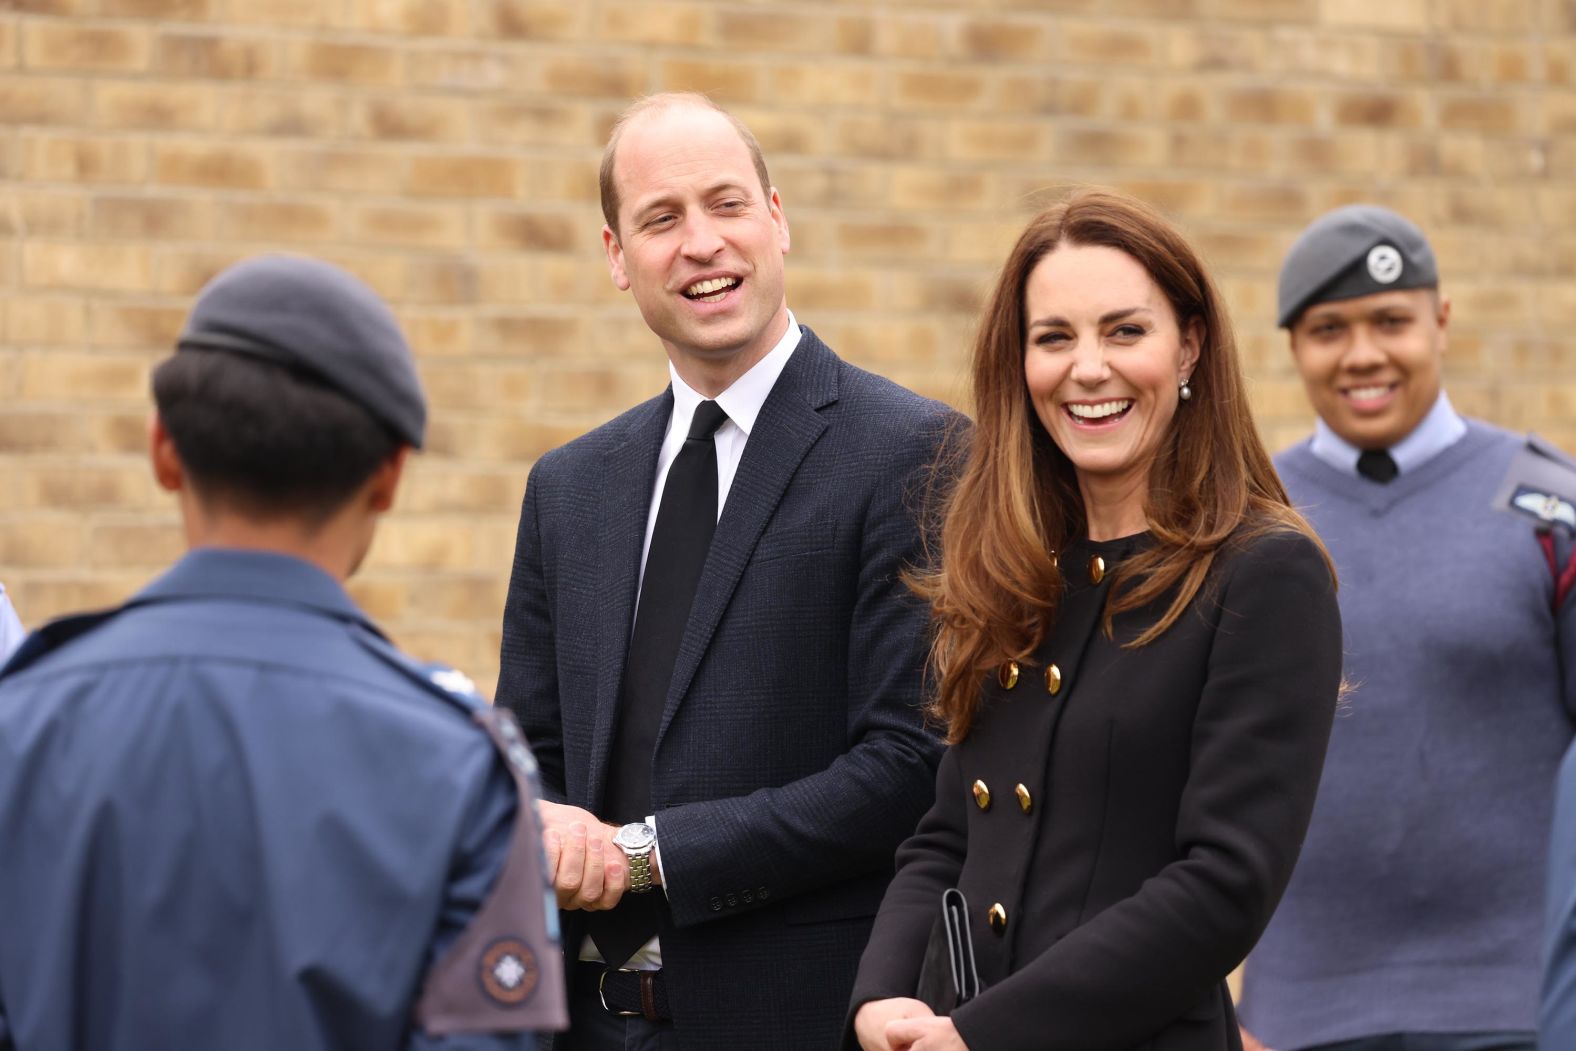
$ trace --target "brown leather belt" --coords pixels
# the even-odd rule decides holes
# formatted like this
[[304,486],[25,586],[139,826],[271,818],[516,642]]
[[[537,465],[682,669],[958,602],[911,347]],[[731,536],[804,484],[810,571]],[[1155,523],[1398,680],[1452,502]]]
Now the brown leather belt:
[[640,1017],[651,1022],[672,1021],[664,974],[659,970],[611,969],[595,962],[581,962],[582,980],[594,977],[597,983],[601,1004],[611,1014],[622,1017]]

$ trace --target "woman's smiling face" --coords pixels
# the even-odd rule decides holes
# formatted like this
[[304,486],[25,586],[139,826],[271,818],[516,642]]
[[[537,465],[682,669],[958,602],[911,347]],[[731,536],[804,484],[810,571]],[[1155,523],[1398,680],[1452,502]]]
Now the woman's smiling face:
[[1146,491],[1149,468],[1177,410],[1180,384],[1191,374],[1199,355],[1200,333],[1197,323],[1184,332],[1166,295],[1137,260],[1120,249],[1063,243],[1039,261],[1026,280],[1024,374],[1037,416],[1057,446],[1073,464],[1086,491],[1089,483],[1120,483],[1138,493]]

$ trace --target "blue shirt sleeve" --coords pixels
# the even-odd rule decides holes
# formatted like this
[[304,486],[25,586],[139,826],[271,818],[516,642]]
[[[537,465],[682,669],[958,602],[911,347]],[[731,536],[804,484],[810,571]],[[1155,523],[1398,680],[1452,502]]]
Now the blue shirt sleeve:
[[[469,817],[460,844],[460,853],[452,870],[424,971],[429,970],[474,919],[501,874],[510,851],[518,801],[515,785],[501,763],[493,763],[484,791]],[[536,1046],[534,1033],[455,1033],[438,1037],[413,1026],[402,1051],[526,1051]]]

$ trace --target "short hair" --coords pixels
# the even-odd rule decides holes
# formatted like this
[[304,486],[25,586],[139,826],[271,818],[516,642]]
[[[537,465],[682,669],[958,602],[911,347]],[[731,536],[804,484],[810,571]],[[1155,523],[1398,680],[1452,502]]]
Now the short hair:
[[366,409],[307,372],[260,358],[207,350],[183,350],[161,363],[153,373],[152,384],[157,411],[201,503],[222,506],[263,519],[300,518],[312,526],[320,525],[342,506],[405,443]]
[[691,106],[718,112],[732,125],[747,148],[764,194],[769,197],[772,185],[760,145],[754,135],[744,123],[702,93],[696,92],[665,92],[641,97],[623,111],[614,124],[602,157],[599,173],[600,202],[605,222],[616,238],[619,234],[618,211],[621,203],[615,177],[616,151],[625,130],[634,119],[648,112]]

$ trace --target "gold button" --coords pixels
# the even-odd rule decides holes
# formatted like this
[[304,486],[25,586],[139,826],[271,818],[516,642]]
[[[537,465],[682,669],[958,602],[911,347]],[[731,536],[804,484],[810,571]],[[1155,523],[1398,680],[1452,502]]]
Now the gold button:
[[1091,558],[1088,565],[1090,579],[1093,584],[1099,584],[1103,579],[1105,575],[1106,565],[1103,557],[1096,555]]
[[1026,815],[1032,812],[1033,803],[1032,796],[1028,788],[1020,782],[1016,787],[1015,791],[1020,807]]
[[1008,661],[1001,666],[998,672],[998,679],[1002,687],[1009,690],[1015,687],[1019,678],[1019,664],[1015,661]]
[[981,780],[976,780],[972,787],[974,798],[980,810],[989,811],[991,804],[991,795],[988,786]]
[[1050,555],[1053,569],[1059,569],[1059,557],[1056,552],[1052,551]]
[[1047,667],[1045,675],[1046,685],[1050,694],[1057,695],[1062,687],[1063,678],[1062,673],[1057,664],[1053,663]]
[[1007,913],[1005,907],[999,902],[992,905],[988,913],[989,923],[993,931],[999,934],[1005,931],[1007,924]]

